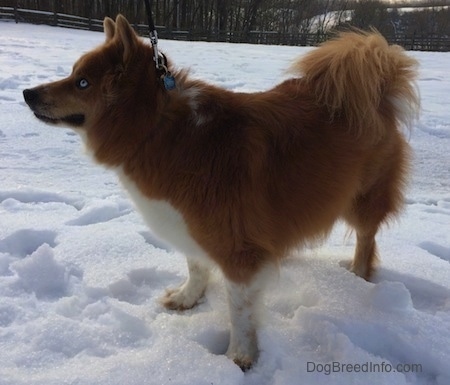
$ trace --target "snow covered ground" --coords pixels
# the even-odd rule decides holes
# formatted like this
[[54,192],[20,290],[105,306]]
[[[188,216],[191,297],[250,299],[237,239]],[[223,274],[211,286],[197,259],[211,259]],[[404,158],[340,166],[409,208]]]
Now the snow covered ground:
[[[419,86],[423,101],[423,112],[409,139],[414,151],[414,167],[405,210],[399,221],[378,235],[382,263],[373,283],[368,283],[343,268],[353,255],[354,236],[347,236],[345,225],[338,225],[328,241],[320,247],[300,251],[282,264],[277,281],[272,283],[265,300],[264,324],[259,333],[261,353],[258,363],[245,374],[223,355],[229,341],[227,307],[221,275],[216,273],[201,305],[183,313],[164,310],[157,301],[167,287],[174,287],[186,277],[185,259],[152,237],[112,174],[92,164],[83,151],[78,137],[68,130],[46,126],[35,119],[22,101],[22,89],[66,76],[79,55],[103,41],[103,34],[0,21],[0,385],[118,384],[266,385],[323,384],[425,384],[448,385],[450,381],[450,81],[450,53],[410,53],[421,62]],[[292,59],[309,48],[160,41],[160,46],[181,66],[191,67],[193,75],[233,90],[252,91],[265,89],[280,81],[280,75]]]

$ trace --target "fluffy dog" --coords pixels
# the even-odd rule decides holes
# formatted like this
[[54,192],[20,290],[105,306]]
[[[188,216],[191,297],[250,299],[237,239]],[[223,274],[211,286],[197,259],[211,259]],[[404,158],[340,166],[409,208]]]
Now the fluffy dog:
[[343,218],[356,232],[357,242],[351,270],[359,276],[369,280],[377,259],[375,236],[380,226],[400,211],[407,172],[409,148],[402,134],[402,127],[410,123],[419,108],[419,99],[414,86],[416,62],[397,46],[390,46],[378,32],[344,32],[292,64],[292,77],[270,90],[256,93],[236,93],[190,78],[185,71],[177,71],[167,64],[176,81],[176,89],[166,90],[153,60],[153,49],[137,36],[124,17],[118,16],[115,22],[107,17],[104,22],[106,42],[80,58],[74,65],[72,74],[65,79],[24,91],[24,98],[37,117],[45,122],[70,126],[81,135],[96,162],[114,170],[154,233],[167,241],[187,256],[189,277],[180,287],[166,292],[163,302],[167,308],[181,310],[193,307],[206,291],[210,266],[218,266],[224,274],[229,301],[231,332],[227,355],[243,369],[248,369],[258,356],[256,308],[269,271],[293,248],[324,238],[338,219]]

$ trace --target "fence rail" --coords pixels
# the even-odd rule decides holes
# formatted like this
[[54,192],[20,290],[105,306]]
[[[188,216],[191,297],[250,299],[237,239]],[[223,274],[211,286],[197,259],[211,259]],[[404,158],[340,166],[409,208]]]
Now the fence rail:
[[[169,30],[164,27],[157,27],[158,35],[161,39],[203,41],[280,45],[313,46],[327,39],[329,35],[325,33],[281,33],[270,31],[231,32],[221,31],[208,34],[202,32]],[[101,20],[55,12],[30,10],[13,7],[0,7],[0,19],[13,20],[17,23],[22,22],[37,24],[43,24],[62,27],[98,31],[103,31],[103,21]],[[385,36],[390,43],[401,45],[408,50],[433,51],[450,51],[450,36],[430,35],[422,36],[416,35],[399,34]],[[148,35],[147,25],[139,24],[132,25],[140,35]]]

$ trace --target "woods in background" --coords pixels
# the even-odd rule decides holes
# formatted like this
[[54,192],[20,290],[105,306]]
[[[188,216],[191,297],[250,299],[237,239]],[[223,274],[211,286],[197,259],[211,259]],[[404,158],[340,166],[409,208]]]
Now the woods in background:
[[[408,34],[450,36],[450,0],[434,0],[421,3],[405,1],[401,8],[397,2],[393,4],[379,0],[205,0],[153,0],[153,13],[156,25],[160,28],[171,31],[184,31],[188,33],[200,33],[206,36],[222,33],[247,35],[251,32],[260,31],[289,34],[300,34],[323,33],[333,28],[351,25],[366,29],[371,25],[385,34]],[[0,6],[16,7],[76,15],[94,19],[102,19],[106,16],[114,17],[121,12],[134,24],[147,24],[144,1],[140,0],[25,0],[6,1],[1,0]]]

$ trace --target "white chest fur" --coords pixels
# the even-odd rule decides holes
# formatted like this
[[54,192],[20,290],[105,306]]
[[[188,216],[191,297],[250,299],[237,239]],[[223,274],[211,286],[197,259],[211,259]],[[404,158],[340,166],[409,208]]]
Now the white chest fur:
[[187,225],[181,213],[174,208],[171,204],[165,201],[150,199],[143,195],[135,183],[121,169],[116,170],[120,180],[134,202],[136,207],[143,217],[146,223],[157,237],[173,246],[178,251],[190,258],[204,258],[209,259],[205,252],[189,233]]

